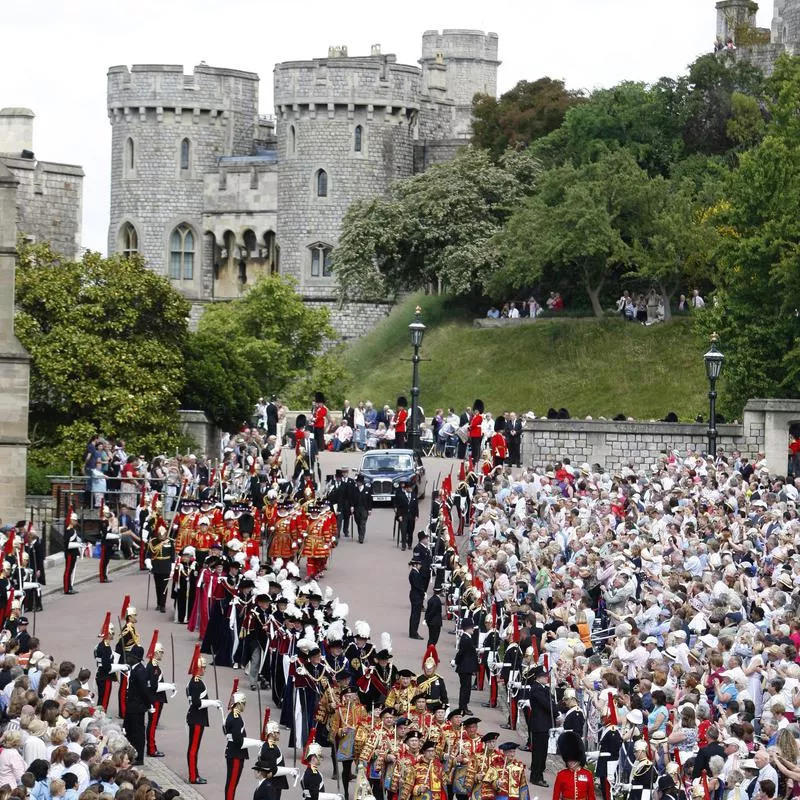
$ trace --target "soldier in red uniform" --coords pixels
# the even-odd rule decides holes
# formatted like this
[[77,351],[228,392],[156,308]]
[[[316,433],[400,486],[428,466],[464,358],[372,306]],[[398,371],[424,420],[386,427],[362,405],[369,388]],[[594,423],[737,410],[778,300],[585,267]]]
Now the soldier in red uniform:
[[585,768],[585,751],[582,739],[572,731],[565,731],[558,739],[558,750],[566,766],[556,776],[553,789],[553,800],[595,800],[594,785],[594,776],[592,772]]
[[324,436],[327,422],[328,410],[325,404],[325,399],[323,393],[317,391],[315,394],[313,410],[314,424],[314,437],[317,448],[317,452],[321,452],[325,450],[325,438]]
[[395,448],[405,448],[407,445],[407,424],[408,416],[407,405],[408,405],[406,397],[400,395],[397,399],[397,410],[394,422],[395,432]]
[[473,406],[473,415],[470,419],[469,424],[469,434],[471,458],[474,465],[478,465],[481,455],[481,444],[483,436],[482,428],[483,422],[484,402],[479,399],[475,399]]
[[507,458],[508,454],[507,443],[504,435],[505,427],[505,417],[499,416],[495,421],[494,432],[490,441],[490,446],[492,458],[492,467],[502,466]]
[[270,544],[269,555],[271,560],[280,558],[286,560],[292,559],[295,553],[294,538],[294,521],[292,515],[293,503],[283,503],[278,507],[275,528]]

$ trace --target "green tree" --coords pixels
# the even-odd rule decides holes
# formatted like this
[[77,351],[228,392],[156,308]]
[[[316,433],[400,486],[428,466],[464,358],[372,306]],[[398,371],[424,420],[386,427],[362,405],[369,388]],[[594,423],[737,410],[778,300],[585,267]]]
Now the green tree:
[[[190,339],[187,388],[193,403],[211,412],[215,420],[224,425],[237,424],[252,413],[253,405],[260,394],[284,394],[291,391],[294,384],[303,381],[309,373],[319,372],[321,363],[336,361],[337,355],[324,352],[325,344],[336,336],[330,325],[328,308],[306,305],[296,291],[294,282],[290,278],[271,276],[262,278],[241,298],[210,306],[201,318],[196,336]],[[335,374],[334,366],[329,366],[326,376]],[[320,385],[316,388],[324,391],[328,387]]]
[[184,377],[182,352],[187,333],[188,304],[164,279],[146,268],[140,258],[103,257],[90,251],[78,261],[61,260],[47,245],[20,244],[16,284],[16,334],[31,356],[30,426],[32,443],[31,458],[36,463],[61,463],[81,458],[89,436],[96,432],[121,436],[150,453],[166,449],[178,441],[177,408]]
[[476,95],[473,104],[473,145],[488,151],[498,160],[508,148],[518,149],[527,147],[531,142],[555,130],[560,127],[568,110],[584,100],[582,92],[568,91],[563,81],[544,77],[532,82],[523,80],[499,98],[484,94]]
[[538,165],[529,153],[510,154],[495,165],[487,152],[476,148],[465,148],[453,161],[433,167],[425,173],[394,183],[389,199],[381,198],[354,203],[346,212],[333,263],[341,298],[377,299],[429,286],[444,287],[453,294],[465,294],[485,287],[491,275],[499,266],[493,240],[517,200],[532,189]]
[[533,149],[546,166],[589,163],[611,150],[626,149],[634,155],[639,165],[653,175],[667,175],[682,152],[680,109],[680,86],[675,80],[663,79],[653,86],[634,82],[624,82],[612,88],[594,92],[587,101],[569,110],[561,127],[535,143]]
[[710,279],[712,258],[717,239],[715,230],[706,218],[706,209],[719,199],[720,184],[709,179],[700,193],[690,177],[668,181],[656,181],[652,184],[655,208],[652,219],[641,237],[634,242],[633,267],[628,275],[654,284],[664,299],[665,321],[671,318],[671,300],[682,287],[695,286]]
[[634,242],[650,228],[657,199],[653,190],[654,181],[638,166],[634,157],[627,150],[604,154],[598,161],[576,167],[571,165],[551,169],[541,175],[537,192],[518,207],[496,240],[505,265],[493,277],[491,292],[496,297],[504,296],[509,290],[528,287],[541,278],[550,282],[566,279],[584,288],[597,317],[604,315],[599,296],[606,282],[617,272],[630,264]]

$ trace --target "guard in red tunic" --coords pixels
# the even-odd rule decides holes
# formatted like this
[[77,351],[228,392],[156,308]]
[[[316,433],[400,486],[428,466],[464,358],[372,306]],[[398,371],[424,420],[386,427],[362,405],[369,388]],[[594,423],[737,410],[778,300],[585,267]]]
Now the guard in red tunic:
[[567,766],[557,774],[553,789],[553,800],[595,800],[594,785],[594,776],[592,772],[585,768],[585,749],[582,739],[572,731],[566,731],[558,738],[558,751]]
[[324,436],[327,422],[328,410],[325,404],[325,399],[323,393],[317,391],[315,394],[313,410],[314,424],[314,437],[316,444],[318,453],[325,451],[325,438]]
[[395,434],[395,448],[405,448],[407,445],[407,427],[408,413],[407,409],[408,403],[406,397],[400,395],[397,399],[397,410],[394,422]]
[[482,400],[476,399],[473,405],[473,414],[469,422],[469,430],[470,450],[472,462],[476,465],[479,463],[481,455],[481,446],[483,435],[482,427],[483,423],[484,404]]
[[492,466],[495,468],[503,465],[508,456],[507,443],[504,434],[506,421],[504,416],[499,416],[495,421],[494,432],[490,441],[490,445],[492,460]]

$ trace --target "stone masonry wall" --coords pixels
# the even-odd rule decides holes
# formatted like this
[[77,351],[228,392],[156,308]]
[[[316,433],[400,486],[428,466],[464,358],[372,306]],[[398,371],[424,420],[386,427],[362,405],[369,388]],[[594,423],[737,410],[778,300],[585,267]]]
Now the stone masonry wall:
[[[701,423],[687,424],[566,420],[562,421],[538,420],[525,420],[522,441],[522,453],[524,465],[541,467],[568,456],[574,466],[581,463],[599,464],[608,471],[617,471],[630,464],[635,468],[650,468],[657,460],[660,453],[674,450],[682,454],[688,450],[703,451],[707,450],[707,426]],[[760,449],[755,435],[744,431],[744,425],[718,425],[717,451],[738,449],[747,455],[754,455]]]
[[[188,298],[210,297],[213,265],[203,247],[203,174],[215,170],[219,156],[250,154],[258,120],[258,76],[249,73],[198,66],[192,75],[183,75],[183,67],[166,65],[138,65],[128,71],[127,67],[113,67],[109,70],[107,99],[112,132],[111,208],[109,231],[109,253],[122,250],[121,231],[125,222],[135,226],[139,240],[139,250],[152,270],[166,276],[169,271],[170,236],[175,227],[184,222],[192,228],[195,239],[194,275],[191,281],[177,280],[172,283]],[[189,169],[181,169],[181,144],[184,138],[190,139]],[[127,140],[133,141],[134,154],[131,166]]]
[[392,307],[392,303],[368,303],[348,302],[341,304],[335,299],[312,299],[304,298],[306,305],[313,307],[327,307],[331,315],[331,325],[335,329],[341,340],[357,339],[370,333],[379,322],[389,315]]
[[20,232],[40,242],[48,242],[55,251],[72,259],[79,255],[81,246],[82,190],[84,173],[82,167],[19,158],[3,157],[4,163],[19,182],[17,190],[17,227]]

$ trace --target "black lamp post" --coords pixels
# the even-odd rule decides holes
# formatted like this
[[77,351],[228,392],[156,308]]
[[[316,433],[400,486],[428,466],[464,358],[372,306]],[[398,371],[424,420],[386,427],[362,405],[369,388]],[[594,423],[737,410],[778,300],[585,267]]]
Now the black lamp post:
[[413,347],[412,368],[411,409],[411,423],[408,441],[409,446],[412,450],[416,450],[419,444],[419,423],[418,418],[419,396],[419,365],[420,359],[419,352],[423,339],[426,327],[421,320],[422,307],[416,306],[414,321],[409,324],[410,339]]
[[718,336],[714,332],[711,337],[711,345],[708,351],[703,356],[709,384],[709,400],[710,406],[708,428],[708,455],[715,460],[717,451],[716,408],[716,383],[719,378],[724,360],[724,355],[717,349]]

